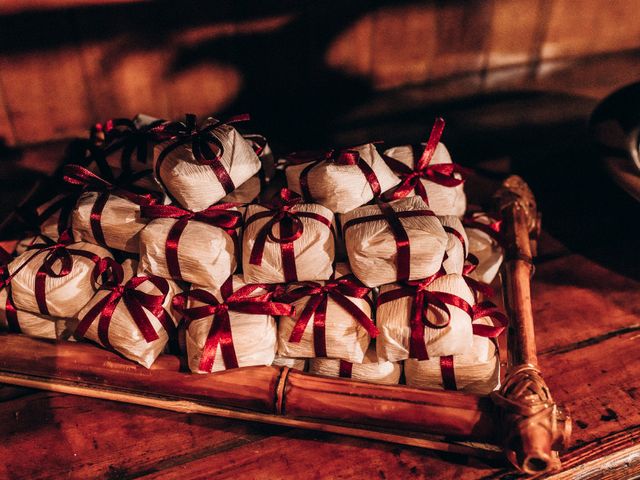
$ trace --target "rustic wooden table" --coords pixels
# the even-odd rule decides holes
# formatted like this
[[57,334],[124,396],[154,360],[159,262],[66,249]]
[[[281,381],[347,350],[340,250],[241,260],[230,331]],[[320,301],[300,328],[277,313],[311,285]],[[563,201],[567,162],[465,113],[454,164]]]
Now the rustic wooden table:
[[[563,470],[553,478],[630,478],[640,475],[640,348],[640,256],[637,252],[636,224],[640,206],[620,191],[604,176],[586,139],[585,121],[594,101],[560,96],[526,96],[504,101],[495,114],[480,106],[484,116],[449,112],[454,125],[449,141],[456,157],[474,165],[483,173],[469,189],[491,189],[503,172],[514,171],[526,177],[538,199],[544,228],[540,241],[532,294],[541,367],[556,400],[570,409],[575,425],[570,449],[563,455]],[[417,478],[468,479],[517,477],[508,465],[365,440],[166,411],[68,395],[0,387],[0,478]],[[60,151],[57,145],[4,155],[14,161],[3,163],[0,172],[4,185],[1,214],[11,210],[17,191],[23,192],[30,185],[25,173],[50,170],[50,162],[43,160]]]

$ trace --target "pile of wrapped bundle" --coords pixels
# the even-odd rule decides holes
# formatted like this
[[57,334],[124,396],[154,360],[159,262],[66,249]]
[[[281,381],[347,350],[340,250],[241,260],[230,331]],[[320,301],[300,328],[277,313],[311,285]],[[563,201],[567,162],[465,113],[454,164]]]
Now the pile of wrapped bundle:
[[505,318],[486,298],[503,256],[498,222],[481,212],[466,215],[465,170],[454,163],[440,139],[445,122],[438,118],[426,143],[418,147],[399,146],[380,154],[375,143],[323,152],[294,153],[283,158],[285,186],[268,199],[262,186],[279,181],[273,155],[263,136],[238,132],[234,124],[247,119],[241,116],[222,121],[210,118],[199,125],[192,114],[176,123],[141,115],[133,119],[115,119],[96,126],[61,172],[66,187],[33,208],[38,230],[21,242],[15,256],[0,254],[0,328],[51,339],[90,341],[149,368],[163,351],[185,355],[191,372],[208,373],[247,366],[276,365],[362,381],[488,393],[499,385],[499,363],[496,338],[504,328]]

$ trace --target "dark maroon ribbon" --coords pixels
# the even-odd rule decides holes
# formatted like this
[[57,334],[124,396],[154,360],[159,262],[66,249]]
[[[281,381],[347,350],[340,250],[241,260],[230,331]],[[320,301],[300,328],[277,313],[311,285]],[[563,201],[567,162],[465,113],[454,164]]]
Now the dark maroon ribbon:
[[[293,242],[302,236],[304,229],[302,218],[309,218],[317,221],[328,227],[335,236],[331,221],[319,214],[311,212],[296,211],[296,206],[302,203],[302,197],[290,190],[283,188],[271,202],[259,204],[267,210],[253,214],[244,224],[248,225],[260,219],[268,218],[267,222],[259,229],[250,256],[250,264],[260,266],[262,262],[266,242],[269,240],[280,245],[283,263],[285,282],[290,283],[298,280]],[[280,229],[280,237],[276,236],[273,229],[277,224]]]
[[11,286],[11,276],[7,265],[12,261],[12,257],[4,248],[0,247],[0,290],[6,289],[7,297],[5,304],[5,313],[9,331],[15,333],[21,333],[21,331],[17,316],[17,310],[13,301]]
[[290,154],[286,158],[288,165],[310,163],[302,171],[300,175],[300,185],[303,198],[307,201],[312,201],[314,200],[310,190],[308,177],[311,170],[322,162],[333,163],[339,165],[355,165],[360,169],[368,183],[372,191],[374,198],[378,198],[382,194],[380,183],[375,173],[372,168],[360,155],[358,151],[352,148],[332,150],[321,153],[315,152],[299,152]]
[[149,143],[155,140],[157,136],[155,132],[158,127],[167,122],[164,120],[157,120],[149,124],[138,128],[132,120],[125,118],[115,118],[105,122],[104,127],[100,126],[104,134],[104,145],[103,147],[105,156],[109,155],[121,149],[121,166],[124,172],[128,173],[132,172],[132,159],[134,152],[138,163],[143,164],[147,163]]
[[242,223],[242,213],[229,209],[236,205],[228,203],[211,206],[204,210],[198,212],[194,212],[171,205],[150,205],[141,207],[141,216],[152,219],[161,218],[173,218],[177,220],[169,230],[165,243],[165,254],[169,273],[173,279],[183,280],[178,258],[178,249],[180,238],[189,221],[198,221],[224,230],[233,240],[236,252],[239,252],[239,242],[236,230]]
[[[109,329],[112,317],[119,303],[123,301],[134,322],[142,334],[145,341],[149,343],[159,339],[158,334],[147,316],[145,309],[158,319],[170,337],[174,335],[176,328],[168,312],[164,309],[163,305],[170,290],[168,282],[164,279],[154,276],[135,276],[122,285],[124,275],[122,266],[114,262],[109,262],[109,266],[115,273],[115,278],[107,284],[103,285],[102,289],[111,292],[93,306],[80,321],[76,329],[76,334],[83,337],[91,325],[98,319],[98,336],[101,344],[107,348],[113,348],[108,337]],[[161,294],[155,295],[139,291],[138,287],[147,281],[153,284]]]
[[[441,271],[424,280],[413,282],[404,282],[399,288],[382,293],[378,298],[378,305],[409,296],[412,300],[410,316],[410,342],[409,357],[424,360],[429,359],[424,339],[424,327],[439,329],[447,327],[451,319],[451,314],[448,305],[457,307],[466,312],[472,318],[474,314],[473,307],[459,296],[445,292],[427,290],[434,280],[445,274]],[[427,314],[430,307],[436,307],[444,312],[447,319],[443,324],[435,324],[429,320]]]
[[353,363],[340,359],[339,362],[339,377],[342,378],[352,378],[352,371]]
[[[200,370],[210,372],[214,365],[217,347],[220,346],[224,364],[226,369],[238,368],[237,356],[234,348],[229,311],[251,314],[274,315],[291,315],[293,311],[292,306],[271,300],[276,286],[261,284],[246,285],[232,292],[232,276],[230,276],[221,289],[222,303],[211,293],[202,289],[197,289],[174,296],[173,305],[176,310],[182,314],[188,323],[202,318],[213,317],[211,325],[203,350],[199,366]],[[189,298],[205,304],[197,307],[187,308]],[[251,296],[257,289],[264,289],[267,293]]]
[[93,206],[90,215],[90,225],[93,236],[97,243],[102,245],[106,245],[104,234],[101,224],[102,213],[107,202],[111,194],[117,195],[130,201],[139,206],[155,204],[155,199],[150,195],[141,195],[128,191],[109,182],[94,174],[82,166],[76,165],[66,165],[63,170],[64,180],[70,184],[80,186],[89,191],[94,191],[100,193]]
[[[419,158],[414,158],[414,165],[413,169],[401,162],[386,155],[382,156],[387,164],[402,180],[400,184],[393,192],[391,198],[396,199],[405,197],[414,191],[429,205],[428,194],[420,179],[427,180],[446,187],[455,187],[464,183],[465,177],[469,174],[469,170],[454,163],[430,165],[443,132],[445,124],[444,119],[437,117],[426,145]],[[461,178],[455,177],[457,173]]]
[[405,218],[424,216],[435,216],[434,212],[422,209],[396,212],[389,203],[377,203],[382,213],[377,215],[371,215],[352,219],[346,222],[343,226],[343,235],[346,235],[346,231],[352,226],[368,222],[382,220],[386,220],[394,237],[397,251],[396,260],[397,281],[407,281],[410,277],[410,244],[407,232],[404,228],[400,219]]
[[303,298],[308,297],[307,302],[291,332],[288,342],[299,343],[310,320],[313,315],[313,331],[314,351],[316,357],[326,357],[326,312],[329,298],[335,302],[363,327],[372,338],[378,337],[379,332],[371,318],[360,309],[350,298],[368,299],[371,289],[363,285],[352,275],[348,275],[339,279],[326,281],[324,284],[316,282],[303,282],[277,299],[289,304]]
[[235,189],[234,183],[221,161],[224,153],[224,147],[219,138],[215,135],[214,130],[222,125],[249,120],[249,115],[238,115],[223,122],[216,120],[204,127],[198,128],[195,114],[187,114],[184,122],[171,122],[162,124],[153,130],[160,136],[168,139],[172,142],[161,152],[155,164],[155,173],[164,190],[174,203],[179,204],[167,188],[160,174],[160,168],[169,153],[181,146],[190,144],[193,156],[199,164],[210,166],[227,195]]

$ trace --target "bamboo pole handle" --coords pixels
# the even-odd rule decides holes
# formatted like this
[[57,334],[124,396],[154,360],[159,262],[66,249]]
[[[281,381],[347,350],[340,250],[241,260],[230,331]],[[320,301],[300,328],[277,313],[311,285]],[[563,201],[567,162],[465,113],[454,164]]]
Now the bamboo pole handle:
[[567,445],[571,429],[570,417],[558,408],[539,370],[538,365],[531,300],[531,277],[533,270],[533,256],[532,235],[536,236],[540,228],[540,218],[537,212],[535,198],[527,185],[520,177],[511,176],[504,182],[502,187],[495,195],[496,205],[501,219],[506,251],[502,273],[505,305],[510,321],[508,332],[508,343],[509,347],[506,378],[500,390],[492,395],[493,400],[501,409],[504,447],[507,458],[518,468],[526,473],[537,474],[554,470],[560,467],[558,452]]

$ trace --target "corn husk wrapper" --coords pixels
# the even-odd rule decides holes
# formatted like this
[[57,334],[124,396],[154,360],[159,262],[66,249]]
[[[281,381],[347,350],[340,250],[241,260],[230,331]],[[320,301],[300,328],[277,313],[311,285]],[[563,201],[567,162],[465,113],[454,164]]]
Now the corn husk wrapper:
[[[377,339],[377,354],[380,359],[391,361],[399,361],[409,358],[410,350],[410,338],[411,332],[410,319],[413,297],[404,297],[384,303],[378,303],[376,319],[380,334]],[[447,305],[451,315],[448,325],[443,328],[436,328],[424,327],[424,340],[429,357],[464,354],[471,350],[473,342],[472,321],[468,313],[452,305]],[[474,295],[461,275],[449,274],[436,279],[427,287],[427,291],[451,293],[460,297],[472,306],[475,304]],[[447,317],[443,311],[433,306],[428,309],[428,319],[437,326],[446,323]],[[380,294],[399,288],[400,284],[391,284],[380,287]]]
[[[89,259],[81,256],[72,254],[73,265],[69,274],[58,278],[47,276],[45,282],[45,297],[50,316],[65,318],[73,318],[91,299],[96,291],[91,278],[96,264]],[[9,265],[9,270],[12,274],[26,262],[28,262],[11,280],[12,297],[17,309],[35,313],[41,313],[38,306],[34,291],[36,279],[36,273],[41,266],[48,253],[47,250],[34,251],[30,250],[17,257]],[[83,250],[102,258],[113,258],[110,252],[104,248],[97,245],[85,242],[75,242],[66,247],[70,249]],[[60,268],[59,260],[53,267],[54,272],[58,272]]]
[[[398,254],[395,240],[390,226],[386,219],[374,220],[344,228],[349,220],[369,216],[380,215],[382,210],[376,205],[362,206],[340,217],[350,266],[356,276],[367,286],[373,287],[397,281],[397,270],[396,259]],[[409,280],[417,280],[431,276],[440,269],[449,239],[439,220],[433,216],[416,216],[399,219],[409,237],[410,247],[410,273]],[[388,203],[397,212],[429,209],[420,197],[410,197]]]
[[261,165],[261,170],[263,174],[265,182],[269,183],[274,178],[276,170],[275,165],[275,157],[267,140],[263,135],[257,134],[243,134],[244,139],[250,144],[260,159]]
[[[219,201],[227,195],[222,185],[210,165],[204,165],[199,163],[192,152],[191,141],[179,146],[168,153],[158,168],[157,164],[158,159],[164,149],[170,146],[176,140],[170,140],[155,146],[154,155],[154,167],[168,193],[183,207],[193,211],[200,211]],[[235,187],[239,187],[257,173],[260,169],[260,161],[250,145],[232,126],[223,124],[215,128],[212,132],[220,141],[224,148],[224,152],[219,160],[228,173]],[[205,126],[211,123],[207,122]]]
[[[398,384],[402,370],[402,366],[400,362],[379,361],[376,352],[375,346],[371,346],[367,351],[362,363],[353,363],[351,369],[351,378],[355,380],[378,384],[393,385]],[[340,360],[327,358],[314,358],[309,361],[309,373],[326,376],[335,377],[340,377]]]
[[276,356],[272,364],[273,366],[282,367],[286,367],[297,370],[301,371],[305,371],[307,364],[307,359],[292,358],[288,357],[284,357],[277,355]]
[[445,258],[442,265],[445,272],[449,274],[462,274],[467,254],[467,250],[469,242],[467,235],[460,219],[455,216],[443,216],[438,217],[446,232],[448,239]]
[[252,202],[259,196],[261,188],[261,183],[259,175],[254,175],[245,182],[223,198],[219,203],[234,203],[247,204]]
[[[500,367],[499,356],[495,345],[490,339],[474,335],[472,349],[467,353],[453,356],[453,368],[457,390],[482,395],[486,395],[499,387]],[[415,387],[444,389],[444,385],[441,366],[439,357],[434,357],[427,360],[408,359],[404,361],[405,375],[407,385]],[[480,319],[475,322],[486,323]]]
[[[206,286],[219,288],[229,276],[237,270],[237,256],[236,247],[231,236],[222,229],[199,221],[189,220],[179,239],[177,252],[182,278],[173,279]],[[140,273],[147,273],[166,278],[172,278],[167,262],[165,245],[168,233],[178,220],[170,218],[158,218],[150,221],[140,234],[140,260],[139,269]],[[237,229],[237,235],[240,235],[240,229]]]
[[[327,357],[347,360],[356,363],[361,363],[372,338],[364,327],[344,309],[329,296],[327,302],[325,326],[325,341]],[[314,346],[314,329],[313,325],[315,314],[309,319],[300,342],[293,342],[289,341],[292,332],[310,298],[306,296],[292,303],[295,309],[294,316],[280,316],[278,324],[278,354],[282,356],[300,358],[312,358],[317,356]],[[371,319],[372,313],[371,307],[367,299],[345,296]],[[336,278],[340,278],[351,273],[347,265],[341,263],[336,266]],[[326,282],[321,281],[317,283],[324,285]],[[295,283],[289,289],[295,288]]]
[[[107,247],[131,253],[139,253],[139,235],[141,231],[147,224],[147,220],[140,216],[140,206],[125,198],[110,194],[101,215],[100,223]],[[80,198],[72,214],[72,231],[75,239],[93,243],[98,243],[93,234],[91,227],[91,212],[94,205],[102,193],[94,192],[85,192]]]
[[[250,314],[237,312],[230,310],[229,314],[234,348],[239,367],[273,364],[275,357],[277,345],[277,327],[273,316],[264,314]],[[202,319],[191,321],[188,326],[186,332],[187,359],[190,370],[195,373],[206,373],[222,371],[227,369],[223,359],[220,344],[218,344],[213,365],[210,372],[199,370],[202,354],[213,320],[212,315]],[[234,291],[247,284],[241,276],[235,274],[232,278]],[[193,286],[192,289],[201,288],[211,293],[221,302],[223,301],[219,289]],[[202,302],[189,298],[187,308],[202,306]],[[262,289],[258,289],[251,296],[261,295],[266,292]]]
[[[159,338],[150,342],[146,340],[131,315],[122,298],[118,303],[112,315],[108,330],[108,338],[112,348],[127,358],[149,368],[163,351],[169,339],[169,335],[158,318],[143,306],[146,316]],[[162,304],[172,323],[176,326],[178,318],[172,311],[171,302],[178,288],[174,282],[168,280],[169,290]],[[110,295],[111,291],[106,289],[100,289],[87,305],[79,312],[78,317],[80,322],[99,301]],[[99,314],[82,337],[103,346],[98,333]],[[124,272],[123,285],[134,276],[137,268],[137,262],[127,259],[122,265]],[[138,286],[136,290],[153,295],[160,295],[161,291],[150,282],[146,281]]]
[[17,241],[14,251],[16,255],[20,255],[25,252],[29,250],[34,244],[45,243],[49,243],[54,240],[50,238],[43,235],[29,235]]
[[[374,197],[371,187],[361,169],[356,165],[342,165],[322,160],[308,174],[308,183],[311,195],[314,201],[323,205],[335,213],[344,213],[370,202]],[[386,164],[373,144],[365,144],[348,150],[357,150],[361,157],[373,170],[378,180],[382,193],[398,184],[400,180]],[[289,165],[285,170],[288,188],[298,193],[303,194],[300,185],[300,174],[310,163]]]
[[[468,275],[478,281],[489,284],[493,281],[498,273],[503,261],[504,255],[503,248],[493,239],[486,233],[476,228],[466,227],[469,243],[469,252],[477,257],[479,261],[477,268]],[[473,216],[473,220],[488,225],[496,221],[485,214],[477,214]]]
[[[335,255],[334,235],[331,228],[319,221],[311,218],[300,217],[303,225],[303,234],[293,242],[297,277],[298,281],[312,281],[329,279],[333,272],[333,263]],[[242,246],[244,280],[248,283],[284,283],[285,279],[281,244],[267,238],[261,265],[254,265],[250,263],[250,256],[255,244],[257,235],[264,225],[268,222],[270,216],[245,224]],[[318,204],[298,204],[291,210],[295,212],[309,212],[322,216],[332,223],[334,219],[333,214],[330,210]],[[248,205],[245,217],[245,223],[256,213],[268,210],[264,207],[259,205]],[[274,225],[273,230],[276,237],[280,237],[280,225]]]
[[[426,179],[420,179],[427,193],[429,207],[438,215],[454,215],[460,217],[464,215],[466,208],[466,196],[464,192],[464,186],[460,185],[453,187],[447,187]],[[413,147],[409,145],[405,145],[391,148],[385,151],[384,154],[412,168],[419,157],[416,158]],[[446,147],[443,143],[439,142],[429,165],[446,164],[452,163],[451,157]],[[409,194],[409,196],[417,195],[413,189]]]

